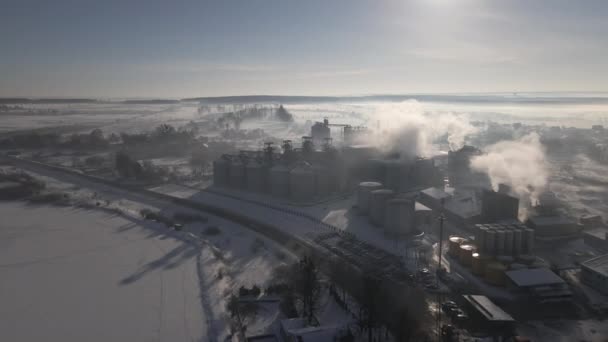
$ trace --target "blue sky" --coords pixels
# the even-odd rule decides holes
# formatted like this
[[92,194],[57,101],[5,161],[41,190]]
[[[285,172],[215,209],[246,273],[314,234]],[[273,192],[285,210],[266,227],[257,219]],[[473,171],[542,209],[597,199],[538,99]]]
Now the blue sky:
[[484,0],[338,1],[243,0],[239,1],[85,1],[7,1],[3,0],[0,13],[0,96],[178,97],[256,94],[331,95],[394,93],[567,91],[608,91],[608,1],[488,1]]

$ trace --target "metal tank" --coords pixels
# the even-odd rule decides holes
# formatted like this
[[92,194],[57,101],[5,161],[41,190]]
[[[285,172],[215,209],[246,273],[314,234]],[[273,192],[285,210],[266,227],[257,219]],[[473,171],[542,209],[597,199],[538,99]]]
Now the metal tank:
[[486,257],[479,253],[476,252],[472,254],[471,259],[471,263],[472,273],[475,275],[479,276],[483,276],[484,272],[484,267],[488,260],[487,257]]
[[448,240],[448,254],[452,256],[453,257],[458,257],[460,244],[461,244],[466,241],[466,239],[462,237],[458,236],[450,236]]
[[505,253],[505,238],[506,232],[503,230],[497,230],[496,233],[496,247],[495,251],[497,255],[504,255]]
[[471,266],[472,260],[472,255],[475,251],[475,246],[470,244],[462,244],[461,246],[460,244],[459,257],[459,263],[465,266]]
[[273,196],[280,197],[287,197],[289,194],[289,180],[290,176],[289,169],[286,165],[282,164],[278,164],[270,169],[269,173],[270,191]]
[[515,256],[519,255],[523,253],[523,231],[520,229],[514,229],[513,232],[513,255]]
[[229,181],[228,182],[228,177],[230,165],[230,161],[224,158],[217,159],[213,163],[213,176],[214,184],[218,186],[223,186],[228,185]]
[[496,255],[496,247],[495,249],[496,243],[496,231],[489,228],[486,232],[484,239],[484,244],[486,248],[486,254],[491,255]]
[[497,286],[504,286],[505,282],[505,272],[507,268],[502,263],[498,262],[488,262],[484,270],[485,280],[489,284]]
[[475,245],[477,246],[477,250],[483,252],[485,252],[484,238],[485,234],[486,228],[482,226],[475,226],[475,235],[474,233],[475,239]]
[[365,215],[369,214],[370,204],[371,192],[382,188],[382,184],[377,182],[361,182],[358,187],[357,197],[358,209],[360,213]]
[[394,196],[394,191],[387,189],[379,189],[371,192],[370,201],[370,222],[374,224],[379,226],[383,226],[385,218],[386,202]]
[[397,198],[386,201],[385,220],[385,230],[388,234],[397,235],[403,235],[409,233],[414,229],[415,209],[415,202],[411,200],[402,198]]
[[331,179],[330,181],[331,176],[328,170],[328,168],[322,165],[313,165],[313,169],[315,180],[315,192],[317,196],[322,197],[327,196],[331,191]]
[[245,164],[241,160],[237,159],[232,161],[229,168],[229,183],[231,187],[239,189],[243,189],[246,183],[246,173]]
[[315,198],[315,174],[310,164],[306,163],[299,163],[295,168],[290,171],[289,177],[290,199],[297,201],[309,201]]
[[367,178],[371,180],[380,182],[384,182],[386,173],[386,166],[384,161],[380,159],[371,159],[366,162],[367,168]]
[[394,191],[399,191],[401,182],[404,177],[404,167],[403,163],[397,160],[386,160],[385,163],[385,169],[386,171],[385,176],[385,180],[384,185],[385,183],[386,188],[390,189]]
[[505,250],[504,254],[507,255],[513,255],[514,234],[514,230],[506,230],[505,233]]
[[246,169],[246,186],[247,190],[254,192],[261,192],[259,193],[267,192],[267,186],[268,170],[263,163],[256,161],[252,161],[247,164]]
[[524,232],[524,238],[523,236],[524,244],[524,252],[528,254],[533,254],[534,246],[534,230],[532,229],[525,229]]

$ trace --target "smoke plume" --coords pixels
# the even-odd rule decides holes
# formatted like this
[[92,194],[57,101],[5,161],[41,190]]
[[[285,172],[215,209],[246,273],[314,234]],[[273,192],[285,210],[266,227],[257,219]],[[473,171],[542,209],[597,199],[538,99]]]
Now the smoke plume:
[[465,116],[451,113],[441,113],[425,112],[423,105],[413,99],[399,103],[384,104],[377,107],[370,120],[369,126],[377,129],[373,138],[374,142],[386,152],[399,152],[402,158],[412,158],[418,156],[430,157],[438,153],[436,142],[445,137],[452,150],[456,150],[462,147],[468,135],[476,132],[476,128],[471,125]]
[[503,183],[509,185],[516,194],[523,200],[528,200],[532,203],[536,203],[540,194],[543,192],[547,185],[548,179],[548,167],[544,149],[539,140],[539,135],[536,133],[530,133],[516,140],[510,141],[501,141],[486,148],[483,155],[474,157],[471,161],[471,169],[486,173],[489,177],[494,190],[498,190],[499,184]]

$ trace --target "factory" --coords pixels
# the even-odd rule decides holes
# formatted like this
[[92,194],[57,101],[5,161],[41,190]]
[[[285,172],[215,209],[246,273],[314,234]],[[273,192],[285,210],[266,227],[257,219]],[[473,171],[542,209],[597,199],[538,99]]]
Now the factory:
[[575,220],[559,215],[553,215],[551,216],[537,216],[529,218],[526,223],[529,227],[535,230],[537,237],[544,238],[549,238],[566,237],[571,236],[580,232],[581,228]]
[[335,124],[329,123],[329,119],[325,118],[322,122],[315,122],[311,127],[311,133],[310,135],[315,143],[322,143],[328,139],[332,139],[331,132],[331,127],[338,127],[342,129],[342,140],[345,146],[355,145],[364,141],[368,136],[370,132],[366,127],[360,126],[354,126],[347,124]]
[[471,159],[482,154],[481,150],[473,146],[465,145],[461,149],[454,151],[448,151],[448,178],[450,186],[458,186],[462,187],[473,186],[486,186],[490,183],[488,177],[484,174],[478,172],[474,172],[470,167]]
[[608,254],[606,254],[586,261],[581,264],[581,278],[582,282],[588,285],[603,294],[608,296]]
[[481,218],[482,222],[488,223],[497,222],[503,220],[517,220],[519,211],[519,199],[509,195],[510,189],[507,185],[500,184],[497,192],[485,189],[482,192],[482,199]]

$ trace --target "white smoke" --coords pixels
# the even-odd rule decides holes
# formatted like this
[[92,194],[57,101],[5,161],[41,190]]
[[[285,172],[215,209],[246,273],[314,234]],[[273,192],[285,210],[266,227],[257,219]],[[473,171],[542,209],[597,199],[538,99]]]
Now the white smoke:
[[412,158],[416,156],[430,157],[438,153],[436,142],[441,138],[446,137],[451,149],[456,150],[462,147],[467,136],[478,131],[475,127],[471,125],[465,116],[451,113],[441,113],[425,112],[423,105],[413,99],[399,103],[391,103],[378,106],[370,119],[369,126],[376,129],[373,140],[378,146],[386,152],[399,152],[403,158]]
[[489,177],[494,190],[498,190],[498,186],[502,183],[510,186],[513,192],[519,196],[524,202],[528,200],[532,203],[536,203],[540,194],[546,189],[549,175],[548,166],[545,155],[545,150],[540,142],[539,135],[534,132],[512,141],[501,141],[486,148],[483,155],[474,157],[471,161],[471,169],[486,173]]

